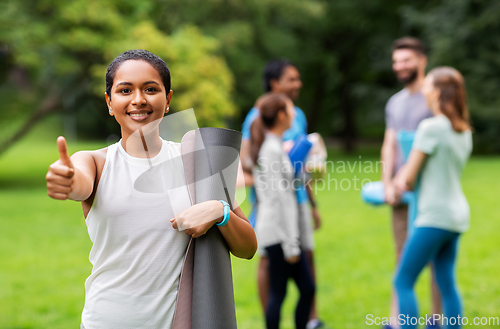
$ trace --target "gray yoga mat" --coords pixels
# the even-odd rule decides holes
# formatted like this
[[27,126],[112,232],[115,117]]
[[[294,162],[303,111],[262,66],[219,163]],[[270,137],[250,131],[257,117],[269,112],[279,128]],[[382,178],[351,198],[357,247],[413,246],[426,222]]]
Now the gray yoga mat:
[[[176,309],[172,329],[237,329],[235,309],[230,254],[226,243],[218,228],[214,226],[204,235],[196,239],[191,239],[186,254],[180,280]],[[216,128],[201,128],[188,132],[183,138],[181,144],[181,150],[186,179],[192,204],[199,203],[210,200],[224,200],[229,203],[232,209],[234,202],[236,181],[242,133],[233,130]]]

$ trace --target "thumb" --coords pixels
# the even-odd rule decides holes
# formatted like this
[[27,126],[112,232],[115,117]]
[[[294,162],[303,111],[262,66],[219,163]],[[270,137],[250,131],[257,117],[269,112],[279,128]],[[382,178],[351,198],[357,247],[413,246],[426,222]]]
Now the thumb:
[[61,162],[65,165],[73,169],[73,165],[68,154],[67,150],[67,146],[65,138],[63,136],[59,136],[57,140],[57,144]]

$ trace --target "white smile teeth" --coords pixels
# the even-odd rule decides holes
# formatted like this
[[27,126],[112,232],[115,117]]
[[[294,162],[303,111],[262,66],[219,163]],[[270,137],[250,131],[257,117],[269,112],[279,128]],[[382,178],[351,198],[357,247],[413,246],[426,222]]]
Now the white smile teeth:
[[146,116],[150,113],[140,113],[136,114],[134,113],[130,113],[130,116],[137,117],[141,117]]

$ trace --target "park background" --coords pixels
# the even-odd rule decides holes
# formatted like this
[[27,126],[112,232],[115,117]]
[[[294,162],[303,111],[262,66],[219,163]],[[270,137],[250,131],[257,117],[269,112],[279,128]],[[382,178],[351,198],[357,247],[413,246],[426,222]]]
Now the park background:
[[[107,113],[103,95],[105,70],[110,61],[122,51],[135,48],[148,49],[165,59],[172,72],[172,113],[193,107],[200,125],[239,129],[246,114],[261,93],[262,68],[269,59],[288,58],[298,66],[304,85],[297,105],[303,109],[309,121],[309,132],[320,132],[329,145],[329,161],[361,162],[361,167],[378,160],[384,128],[384,106],[388,98],[400,89],[391,69],[390,46],[394,39],[407,35],[421,38],[428,47],[429,69],[439,65],[450,65],[460,70],[465,77],[474,132],[474,154],[463,175],[464,190],[471,206],[471,229],[463,236],[458,262],[458,281],[464,298],[465,314],[471,321],[474,317],[500,317],[499,248],[497,235],[500,230],[497,199],[500,191],[500,110],[500,3],[492,0],[386,1],[339,0],[335,1],[263,0],[163,0],[85,0],[3,0],[0,4],[0,174],[0,328],[78,328],[84,297],[84,281],[92,269],[87,257],[91,247],[79,203],[52,201],[46,194],[44,178],[48,165],[57,159],[56,136],[66,135],[71,152],[102,147],[117,140],[119,126]],[[341,172],[331,167],[324,177],[332,181],[332,186],[316,191],[324,226],[316,233],[319,315],[332,328],[365,328],[365,315],[388,316],[391,277],[394,265],[388,208],[363,205],[352,183],[357,179],[379,180],[380,172],[367,170]],[[256,257],[250,261],[234,260],[233,265],[237,316],[239,328],[261,328],[265,325],[256,295]],[[422,314],[429,311],[428,272],[417,285]],[[292,328],[292,314],[296,291],[292,285],[283,311],[284,328]],[[350,188],[335,187],[334,180],[351,182]]]

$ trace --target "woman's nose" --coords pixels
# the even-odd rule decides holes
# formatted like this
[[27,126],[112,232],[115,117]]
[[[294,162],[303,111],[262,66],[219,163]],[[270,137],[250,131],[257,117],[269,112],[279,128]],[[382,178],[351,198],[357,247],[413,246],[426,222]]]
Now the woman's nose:
[[146,100],[144,96],[141,92],[136,92],[132,100],[132,104],[135,105],[144,105],[146,104]]

